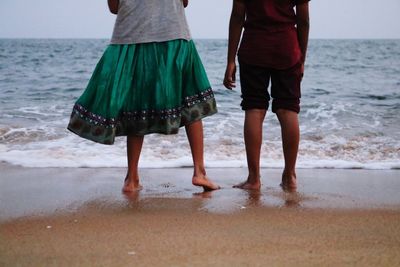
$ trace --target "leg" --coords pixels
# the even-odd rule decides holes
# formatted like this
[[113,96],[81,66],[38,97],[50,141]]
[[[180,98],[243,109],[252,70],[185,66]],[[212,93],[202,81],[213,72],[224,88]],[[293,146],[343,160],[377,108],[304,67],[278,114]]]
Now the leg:
[[245,114],[244,133],[247,161],[249,173],[247,181],[234,186],[235,188],[248,189],[259,189],[261,185],[260,178],[260,156],[262,141],[262,129],[263,123],[266,113],[266,109],[252,109],[250,110],[246,110]]
[[139,160],[143,142],[144,138],[143,136],[132,136],[127,136],[127,153],[128,165],[128,169],[124,184],[122,191],[126,192],[130,192],[141,189],[142,187],[139,182],[138,165]]
[[203,128],[202,121],[200,120],[185,126],[186,131],[187,135],[190,145],[194,166],[194,172],[192,180],[193,185],[199,186],[203,187],[205,191],[209,191],[219,189],[220,187],[212,183],[207,177],[204,164],[204,157],[203,132]]
[[285,167],[282,176],[282,181],[281,185],[284,190],[295,191],[297,186],[295,169],[299,144],[299,129],[298,114],[300,110],[301,85],[302,75],[302,63],[298,63],[293,66],[285,70],[274,70],[271,77],[272,83],[271,94],[273,98],[272,111],[276,113],[280,123],[281,127],[282,143],[285,162]]
[[298,151],[300,130],[299,129],[298,114],[294,111],[283,109],[277,109],[276,113],[278,117],[281,127],[282,140],[284,157],[285,161],[285,167],[282,176],[282,182],[281,186],[285,189],[291,190],[295,190],[297,186],[296,179],[296,174],[295,170]]
[[265,116],[269,106],[270,96],[268,92],[269,83],[271,75],[270,73],[270,69],[257,66],[249,65],[243,62],[240,62],[240,74],[242,98],[241,106],[244,111],[245,109],[244,137],[246,152],[248,168],[249,173],[246,181],[243,182],[234,186],[235,188],[248,189],[260,189],[261,185],[260,178],[260,156],[262,141],[262,128]]

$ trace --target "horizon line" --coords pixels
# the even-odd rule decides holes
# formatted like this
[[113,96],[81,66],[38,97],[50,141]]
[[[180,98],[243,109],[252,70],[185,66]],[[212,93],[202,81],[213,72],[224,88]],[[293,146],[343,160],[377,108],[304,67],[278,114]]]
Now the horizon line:
[[[109,40],[112,38],[104,37],[1,37],[0,35],[0,39],[27,39],[36,40],[41,39],[46,40]],[[352,38],[346,37],[314,37],[308,39],[313,40],[400,40],[400,37],[356,37]],[[193,40],[228,40],[228,38],[224,38],[218,37],[219,38],[207,37],[202,37],[200,38],[190,38]]]

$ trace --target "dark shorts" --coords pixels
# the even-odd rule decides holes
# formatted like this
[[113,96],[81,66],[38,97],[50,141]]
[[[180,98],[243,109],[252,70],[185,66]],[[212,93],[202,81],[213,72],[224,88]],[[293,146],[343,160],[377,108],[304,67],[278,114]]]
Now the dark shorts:
[[[240,68],[240,75],[242,98],[241,106],[243,110],[256,109],[268,109],[270,100],[272,96],[272,112],[276,112],[279,109],[284,109],[293,111],[299,114],[300,108],[300,101],[301,93],[300,86],[303,74],[301,70],[301,63],[299,63],[290,68],[284,70],[280,70],[257,66],[247,64],[243,62],[239,62]],[[270,79],[271,81],[271,96],[268,91],[268,90]]]

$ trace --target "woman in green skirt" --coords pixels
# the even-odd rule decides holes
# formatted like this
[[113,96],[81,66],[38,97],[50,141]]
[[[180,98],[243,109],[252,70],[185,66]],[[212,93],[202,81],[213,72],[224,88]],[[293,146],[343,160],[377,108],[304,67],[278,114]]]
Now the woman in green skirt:
[[152,133],[176,134],[181,126],[185,126],[191,149],[194,164],[193,185],[201,186],[206,190],[220,189],[207,178],[204,165],[203,152],[203,133],[202,118],[217,113],[214,95],[203,66],[189,32],[184,10],[189,0],[108,0],[110,11],[117,15],[111,42],[97,65],[85,91],[74,105],[68,129],[82,137],[103,144],[113,144],[116,136],[127,136],[128,170],[122,191],[129,192],[140,189],[138,166],[144,135]]

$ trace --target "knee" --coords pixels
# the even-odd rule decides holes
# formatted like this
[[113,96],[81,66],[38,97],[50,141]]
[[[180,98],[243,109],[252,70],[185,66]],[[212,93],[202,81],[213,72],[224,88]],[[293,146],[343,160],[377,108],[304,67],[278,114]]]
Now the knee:
[[298,113],[292,110],[280,108],[278,109],[274,112],[278,115],[276,116],[288,116],[292,114],[296,114],[297,115]]
[[265,109],[250,109],[245,111],[245,115],[246,119],[253,119],[258,120],[262,122],[264,120],[266,113],[267,110]]

